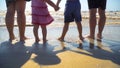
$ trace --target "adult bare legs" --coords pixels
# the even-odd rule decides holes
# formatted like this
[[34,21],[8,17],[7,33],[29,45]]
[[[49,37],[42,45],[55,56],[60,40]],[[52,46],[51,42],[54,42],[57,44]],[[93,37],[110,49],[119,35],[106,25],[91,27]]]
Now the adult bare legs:
[[13,31],[14,25],[14,21],[15,9],[15,3],[10,3],[8,7],[7,6],[7,11],[5,19],[5,21],[9,35],[10,38],[8,39],[11,41],[15,39],[15,37]]
[[97,39],[102,39],[102,34],[105,24],[106,21],[105,10],[103,10],[99,8],[98,10],[99,16],[100,17],[98,23],[98,28]]
[[90,31],[90,35],[86,36],[89,38],[90,38],[94,39],[95,33],[96,23],[97,25],[96,15],[97,9],[90,9],[89,11],[90,15],[89,22]]
[[23,41],[28,38],[25,37],[25,31],[26,19],[25,15],[24,11],[25,13],[25,8],[26,2],[23,0],[20,0],[16,1],[16,2],[15,6],[16,4],[15,9],[17,12],[17,21],[19,29],[20,41]]

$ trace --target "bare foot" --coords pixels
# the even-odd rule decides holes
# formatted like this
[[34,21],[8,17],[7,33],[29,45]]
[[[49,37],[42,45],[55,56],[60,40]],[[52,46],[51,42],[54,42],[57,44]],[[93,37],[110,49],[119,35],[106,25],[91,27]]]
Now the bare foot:
[[79,37],[82,42],[84,39],[84,37],[80,36],[82,37]]
[[60,41],[64,41],[64,39],[60,37],[60,38],[57,39]]
[[97,40],[100,41],[101,41],[102,37],[102,35],[101,34],[97,34]]
[[20,38],[20,41],[24,41],[28,39],[28,38],[24,36],[25,37]]
[[95,37],[88,35],[86,35],[85,38],[95,39],[93,38]]
[[36,40],[35,38],[35,43],[39,43],[40,39],[38,37]]
[[49,40],[44,39],[46,40],[43,40],[43,44],[44,44]]
[[55,11],[58,11],[60,9],[57,5],[57,7],[55,7]]
[[16,39],[15,36],[11,36],[9,40],[9,41],[13,42],[11,41]]

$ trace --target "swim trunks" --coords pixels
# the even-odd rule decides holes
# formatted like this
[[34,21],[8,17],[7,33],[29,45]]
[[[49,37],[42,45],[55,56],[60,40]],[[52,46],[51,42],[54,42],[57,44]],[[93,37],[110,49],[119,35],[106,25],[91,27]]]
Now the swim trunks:
[[107,9],[106,8],[106,1],[108,0],[88,0],[88,5],[89,9],[96,8],[101,8],[103,10]]

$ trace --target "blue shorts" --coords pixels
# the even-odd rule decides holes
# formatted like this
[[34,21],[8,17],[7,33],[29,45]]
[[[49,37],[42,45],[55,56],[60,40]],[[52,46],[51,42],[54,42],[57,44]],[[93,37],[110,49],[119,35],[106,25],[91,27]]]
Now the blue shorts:
[[64,18],[64,22],[67,23],[75,21],[76,22],[81,22],[82,18],[81,20],[81,5],[79,1],[79,0],[75,1],[67,1],[66,5],[65,5]]

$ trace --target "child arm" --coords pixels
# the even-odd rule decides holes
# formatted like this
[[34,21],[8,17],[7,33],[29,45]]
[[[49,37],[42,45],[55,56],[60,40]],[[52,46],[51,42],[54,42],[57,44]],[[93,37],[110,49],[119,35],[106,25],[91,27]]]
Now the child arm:
[[59,10],[59,7],[54,4],[51,0],[43,0],[45,1],[51,6],[55,9],[55,11]]
[[61,1],[62,0],[58,0],[56,5],[59,6],[59,5]]

